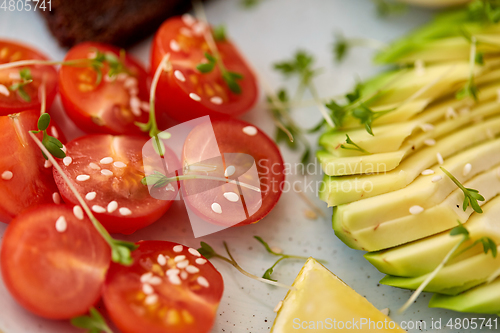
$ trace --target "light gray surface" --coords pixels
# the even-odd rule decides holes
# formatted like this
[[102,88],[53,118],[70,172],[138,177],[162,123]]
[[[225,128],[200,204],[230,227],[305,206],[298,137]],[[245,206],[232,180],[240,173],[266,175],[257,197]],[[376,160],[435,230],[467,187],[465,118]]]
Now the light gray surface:
[[[271,63],[290,57],[296,49],[303,48],[315,54],[318,66],[323,68],[323,74],[315,80],[321,96],[327,97],[346,92],[352,85],[357,73],[363,80],[379,70],[371,64],[372,50],[356,49],[342,66],[333,65],[331,49],[335,30],[342,30],[348,36],[367,37],[388,41],[429,19],[431,13],[416,9],[402,17],[383,20],[376,17],[374,7],[368,0],[264,0],[262,4],[253,10],[243,10],[236,1],[218,0],[209,3],[206,7],[209,20],[214,24],[225,23],[231,36],[262,78],[275,88],[286,84],[271,68]],[[309,188],[307,195],[320,205],[328,216],[325,220],[308,220],[303,216],[307,205],[294,193],[284,193],[277,207],[262,221],[255,225],[229,229],[202,239],[221,251],[223,239],[229,243],[234,255],[244,268],[259,275],[274,261],[251,236],[260,235],[272,245],[281,247],[286,253],[310,256],[327,260],[327,267],[362,295],[366,296],[377,308],[390,308],[392,318],[397,322],[404,320],[429,322],[441,318],[444,324],[450,318],[479,317],[436,309],[427,309],[428,295],[424,295],[403,315],[397,315],[396,310],[410,297],[410,292],[377,285],[382,275],[364,259],[360,251],[351,250],[335,237],[330,224],[331,213]],[[225,291],[212,332],[241,333],[269,331],[275,316],[272,310],[286,292],[246,278],[224,263],[214,260],[216,266],[224,276]],[[0,35],[34,45],[55,59],[62,59],[65,53],[47,31],[41,17],[34,13],[7,13],[0,11]],[[78,332],[65,322],[54,322],[41,319],[29,314],[16,304],[0,281],[0,331],[7,333],[46,332]],[[184,206],[177,202],[160,221],[128,238],[132,240],[147,239],[165,239],[196,247],[200,240],[193,239]],[[245,119],[256,124],[272,136],[274,128],[261,102]],[[291,261],[278,266],[275,276],[283,283],[291,284],[304,262]],[[306,127],[312,127],[321,118],[315,108],[295,110],[293,116]],[[148,59],[150,39],[130,50],[146,64]],[[289,164],[298,161],[300,155],[282,148],[284,158]],[[288,180],[300,180],[305,189],[307,184],[301,176],[291,175]],[[479,332],[451,329],[443,329],[438,332]],[[7,226],[0,223],[0,236]],[[306,181],[321,179],[317,174]],[[64,115],[56,118],[66,123]],[[293,89],[293,83],[287,83]]]

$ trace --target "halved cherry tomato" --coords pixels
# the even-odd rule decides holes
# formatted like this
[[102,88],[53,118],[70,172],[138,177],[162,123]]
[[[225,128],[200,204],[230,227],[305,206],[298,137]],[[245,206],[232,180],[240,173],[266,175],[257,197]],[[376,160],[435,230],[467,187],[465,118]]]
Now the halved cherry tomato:
[[16,217],[8,227],[4,235],[0,256],[0,262],[3,281],[14,298],[26,309],[42,317],[53,319],[68,319],[85,313],[98,301],[110,261],[110,248],[93,226],[88,218],[76,217],[71,206],[50,204],[33,208]]
[[[183,185],[184,200],[194,212],[205,220],[224,226],[243,225],[256,222],[262,219],[273,209],[280,197],[285,179],[284,162],[277,146],[266,134],[252,125],[243,121],[235,119],[220,119],[195,127],[186,139],[183,149],[182,162],[184,166],[184,175],[205,175],[233,180],[233,184],[218,181],[198,179],[184,180]],[[235,180],[251,186],[245,187],[234,183]],[[212,158],[221,152],[222,159]],[[260,188],[260,192],[256,191],[253,187]],[[206,167],[201,171],[199,165]]]
[[97,71],[90,67],[62,66],[59,72],[59,84],[61,97],[66,113],[78,127],[87,132],[117,134],[142,134],[140,130],[133,122],[147,122],[149,109],[149,96],[148,77],[146,72],[140,64],[130,55],[120,56],[120,50],[113,46],[97,43],[86,42],[78,45],[70,49],[66,56],[65,61],[80,59],[94,58],[97,53],[110,54],[124,64],[127,72],[122,72],[110,78],[108,74],[110,69],[109,62],[105,62],[101,70],[103,79],[98,83]]
[[137,243],[140,247],[132,253],[134,264],[128,267],[112,263],[105,284],[103,295],[103,300],[112,320],[123,333],[205,333],[210,331],[223,291],[223,281],[221,275],[210,262],[205,259],[194,249],[185,247],[179,244],[165,241],[142,241]]
[[[178,191],[177,183],[159,190],[164,191],[164,200],[154,199],[150,194],[147,186],[140,183],[145,174],[143,164],[142,152],[143,148],[148,141],[146,137],[134,136],[116,136],[100,134],[95,134],[77,138],[67,144],[67,158],[59,161],[59,165],[70,179],[77,190],[86,200],[98,219],[110,233],[117,233],[130,234],[158,220],[169,208]],[[54,168],[54,178],[64,200],[69,203],[78,204],[77,200],[58,171]],[[166,148],[165,157],[167,173],[179,169],[180,165],[178,159],[170,149]]]
[[[0,140],[6,144],[2,145],[0,157],[0,222],[8,223],[14,217],[26,209],[39,204],[59,202],[59,193],[52,175],[51,164],[44,159],[40,149],[33,141],[27,133],[31,130],[37,130],[37,124],[40,112],[34,110],[0,117]],[[50,136],[55,134],[64,142],[61,132],[52,120],[50,126],[47,131]],[[41,133],[37,137],[42,138]]]
[[[50,107],[56,94],[57,86],[57,73],[53,66],[39,65],[34,66],[25,66],[2,70],[0,72],[0,116],[11,114],[27,110],[40,110],[41,104],[41,90],[43,85],[46,93],[47,109]],[[0,64],[24,60],[49,60],[46,56],[30,47],[12,41],[0,40]],[[15,90],[11,91],[14,85],[25,81],[19,76],[22,69],[31,76],[33,81],[27,84],[22,87],[23,91]]]
[[203,36],[204,30],[211,29],[187,14],[183,16],[171,18],[164,22],[155,35],[152,48],[151,59],[151,71],[154,72],[165,54],[170,53],[171,70],[162,74],[156,91],[156,109],[161,113],[165,113],[172,118],[181,122],[197,118],[209,114],[212,118],[217,117],[239,116],[249,110],[257,101],[258,91],[255,76],[235,46],[229,40],[215,41],[224,65],[229,71],[241,74],[244,78],[236,81],[241,85],[241,94],[232,92],[224,80],[218,65],[209,73],[202,73],[195,69],[197,65],[206,61],[205,52],[211,52]]

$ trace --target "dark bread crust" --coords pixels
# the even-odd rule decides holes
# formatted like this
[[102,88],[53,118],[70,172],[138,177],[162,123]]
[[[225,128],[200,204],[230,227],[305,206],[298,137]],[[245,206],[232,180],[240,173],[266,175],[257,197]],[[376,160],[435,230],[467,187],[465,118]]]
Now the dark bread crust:
[[61,46],[70,47],[84,41],[93,41],[111,44],[122,47],[130,46],[153,33],[161,24],[168,17],[180,14],[190,9],[191,5],[191,0],[52,0],[52,11],[41,11],[47,22],[48,27]]

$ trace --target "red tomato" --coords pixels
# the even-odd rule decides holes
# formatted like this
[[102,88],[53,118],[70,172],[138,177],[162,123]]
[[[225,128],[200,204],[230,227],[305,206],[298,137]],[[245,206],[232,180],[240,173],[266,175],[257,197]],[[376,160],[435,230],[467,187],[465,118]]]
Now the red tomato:
[[[47,203],[57,202],[59,195],[52,175],[51,164],[44,159],[40,149],[29,136],[28,131],[37,129],[37,123],[41,112],[37,111],[28,111],[7,116],[0,116],[0,139],[3,143],[0,156],[0,221],[7,223],[14,217],[27,208],[35,205]],[[52,120],[47,133],[52,135],[57,132],[60,139],[62,134]],[[37,137],[42,138],[41,133]]]
[[[0,116],[11,114],[27,110],[40,110],[41,104],[41,87],[43,82],[45,82],[47,109],[50,107],[56,94],[57,82],[57,73],[53,66],[39,65],[34,66],[26,66],[13,68],[0,71]],[[49,60],[46,56],[39,52],[27,46],[13,42],[4,40],[0,40],[0,64],[24,60]],[[24,69],[29,69],[33,82],[26,84],[23,88],[28,97],[29,101],[23,98],[19,91],[10,91],[9,87],[15,84],[23,81],[20,76],[20,71]]]
[[[123,62],[130,73],[122,73],[110,78],[108,74],[110,67],[106,61],[102,69],[102,81],[96,85],[97,72],[90,67],[62,66],[59,72],[59,84],[62,101],[67,114],[79,128],[88,132],[118,134],[139,134],[143,133],[133,122],[147,122],[149,109],[149,90],[147,73],[137,61],[127,54]],[[98,43],[86,42],[71,48],[65,57],[65,61],[91,58],[95,56],[97,50],[103,53],[114,55],[120,59],[120,50],[112,46]]]
[[[183,181],[184,200],[196,214],[206,220],[219,225],[232,226],[236,224],[243,225],[257,222],[267,215],[275,206],[281,194],[285,178],[284,169],[284,162],[277,146],[266,134],[250,124],[236,119],[220,119],[212,122],[211,127],[209,123],[194,128],[186,140],[183,150],[182,164],[191,166],[201,164],[206,166],[210,164],[214,166],[213,171],[184,170],[184,174],[205,175],[231,179],[254,186],[260,187],[260,192],[231,183],[226,183],[210,180],[196,179]],[[252,173],[251,167],[253,162],[258,172]],[[224,156],[220,159],[212,157],[218,155],[219,151]],[[241,155],[241,153],[249,155],[254,158],[248,161],[248,156]],[[213,129],[215,136],[211,135]]]
[[[177,194],[178,190],[177,182],[172,187],[159,189],[165,192],[164,200],[154,199],[150,194],[146,185],[140,184],[145,175],[143,166],[142,149],[148,141],[146,137],[132,136],[116,136],[100,134],[96,134],[77,138],[67,144],[67,159],[60,160],[59,164],[65,173],[93,211],[96,217],[110,233],[117,233],[130,234],[156,221],[168,210]],[[54,178],[62,196],[66,202],[75,204],[79,203],[57,170],[54,167]],[[168,172],[172,172],[180,167],[178,159],[170,149],[166,148],[165,158]]]
[[258,95],[258,91],[255,76],[234,45],[228,40],[215,42],[219,51],[224,65],[229,70],[243,75],[243,79],[238,81],[241,87],[242,93],[238,94],[231,92],[222,77],[220,69],[216,66],[210,73],[202,74],[195,67],[206,60],[204,54],[210,51],[203,36],[203,32],[206,28],[202,22],[197,21],[189,15],[184,16],[171,18],[164,22],[155,35],[152,48],[151,65],[151,72],[155,71],[165,54],[170,53],[170,60],[172,64],[172,70],[162,74],[157,89],[156,97],[157,101],[156,108],[160,113],[166,113],[172,118],[181,122],[207,115],[214,117],[238,116],[249,110],[255,103]]
[[110,261],[110,248],[93,226],[88,218],[80,220],[75,217],[72,206],[51,204],[40,206],[25,212],[14,219],[5,232],[1,249],[0,262],[3,281],[14,298],[26,309],[42,317],[53,319],[68,319],[85,313],[98,301]]
[[105,284],[103,295],[103,300],[111,318],[121,331],[125,333],[204,333],[209,332],[213,324],[215,314],[223,292],[223,281],[221,275],[210,262],[205,259],[195,250],[175,243],[164,241],[141,241],[137,250],[132,253],[134,264],[128,267],[112,263]]

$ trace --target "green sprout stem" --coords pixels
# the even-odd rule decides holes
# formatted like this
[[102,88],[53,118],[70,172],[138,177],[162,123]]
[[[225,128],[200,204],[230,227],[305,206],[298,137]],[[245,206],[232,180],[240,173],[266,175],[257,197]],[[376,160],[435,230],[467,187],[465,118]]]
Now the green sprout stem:
[[346,136],[346,143],[341,145],[341,148],[347,150],[354,150],[359,151],[366,154],[371,154],[353,141],[351,139],[347,133]]
[[483,212],[478,202],[478,201],[485,201],[485,198],[479,194],[477,190],[469,188],[465,188],[451,173],[441,166],[440,169],[463,191],[464,195],[463,210],[465,211],[470,204],[474,211],[478,213],[482,213]]

